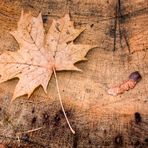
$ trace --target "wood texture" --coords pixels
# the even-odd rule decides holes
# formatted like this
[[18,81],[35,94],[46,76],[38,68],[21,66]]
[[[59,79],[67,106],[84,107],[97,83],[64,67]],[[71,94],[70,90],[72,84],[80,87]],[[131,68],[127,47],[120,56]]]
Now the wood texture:
[[[13,147],[31,147],[72,148],[96,148],[100,147],[111,148],[123,147],[127,148],[138,147],[144,148],[148,147],[148,111],[147,107],[148,103],[147,91],[148,87],[148,51],[148,0],[66,0],[0,0],[0,51],[1,53],[7,50],[15,51],[20,48],[9,32],[16,29],[17,22],[20,16],[21,10],[30,11],[36,16],[41,11],[43,15],[43,19],[46,30],[50,27],[52,18],[61,18],[65,13],[69,12],[76,28],[86,27],[84,33],[75,40],[75,43],[97,44],[98,48],[92,50],[87,54],[88,61],[76,65],[83,70],[83,73],[75,72],[60,72],[57,74],[65,108],[70,121],[76,131],[75,135],[71,134],[67,125],[60,106],[55,85],[55,80],[52,76],[48,90],[48,96],[44,94],[42,89],[38,88],[28,101],[25,96],[13,102],[13,104],[9,105],[14,88],[17,84],[17,80],[13,80],[0,84],[0,143]],[[116,97],[110,96],[106,93],[108,88],[127,79],[130,73],[138,70],[142,76],[142,80],[134,89]],[[23,134],[23,132],[39,127],[43,127],[42,129],[28,134]]]

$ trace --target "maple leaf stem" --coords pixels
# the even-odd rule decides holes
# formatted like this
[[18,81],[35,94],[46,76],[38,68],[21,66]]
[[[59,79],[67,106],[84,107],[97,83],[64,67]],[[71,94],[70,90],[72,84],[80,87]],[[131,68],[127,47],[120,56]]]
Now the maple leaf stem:
[[71,126],[67,116],[63,105],[61,96],[60,92],[59,85],[56,73],[55,68],[53,68],[54,76],[55,76],[56,84],[58,95],[60,102],[61,107],[66,120],[69,127],[72,133],[75,134],[75,132]]

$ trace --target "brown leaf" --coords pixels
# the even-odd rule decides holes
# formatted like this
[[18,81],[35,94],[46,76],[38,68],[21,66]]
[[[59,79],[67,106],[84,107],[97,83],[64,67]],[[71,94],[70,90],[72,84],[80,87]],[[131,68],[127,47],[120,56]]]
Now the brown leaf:
[[0,76],[1,74],[0,82],[3,82],[13,78],[19,78],[19,81],[16,87],[13,95],[13,99],[26,94],[30,97],[35,88],[41,85],[46,93],[47,86],[53,72],[54,67],[56,71],[69,70],[75,70],[79,71],[81,70],[74,66],[75,63],[82,60],[85,60],[85,56],[90,49],[94,48],[94,46],[90,45],[74,44],[73,41],[76,38],[81,34],[84,29],[75,29],[73,23],[70,19],[69,15],[67,14],[62,18],[57,20],[53,20],[52,24],[47,34],[45,36],[41,14],[38,15],[38,17],[34,17],[29,13],[24,15],[23,10],[19,21],[17,30],[11,33],[19,44],[20,48],[17,52],[7,52],[0,55]]
[[129,79],[118,85],[110,88],[109,90],[108,88],[108,94],[111,95],[116,96],[120,94],[124,93],[124,92],[134,88],[138,82],[142,79],[142,77],[138,71],[134,71],[136,72],[132,72],[129,76]]
[[0,148],[5,148],[5,145],[0,143]]

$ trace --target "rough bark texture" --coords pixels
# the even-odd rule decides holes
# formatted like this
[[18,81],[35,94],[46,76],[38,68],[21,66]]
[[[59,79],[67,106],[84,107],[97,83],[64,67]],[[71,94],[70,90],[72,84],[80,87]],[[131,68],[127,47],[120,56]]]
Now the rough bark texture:
[[[6,144],[6,146],[15,147],[31,147],[72,148],[100,148],[105,147],[110,148],[125,147],[129,148],[135,147],[148,148],[148,111],[147,107],[148,103],[147,91],[148,87],[148,51],[148,0],[66,0],[0,0],[0,51],[1,53],[7,50],[15,51],[19,48],[17,43],[9,33],[9,31],[15,30],[22,8],[26,11],[31,11],[35,16],[42,10],[44,25],[48,30],[52,18],[58,18],[64,16],[65,13],[69,12],[76,28],[87,27],[83,34],[75,40],[75,43],[97,44],[99,47],[89,52],[87,56],[89,60],[86,62],[76,64],[84,71],[83,73],[75,72],[59,72],[58,77],[64,105],[69,119],[76,132],[75,136],[70,132],[62,112],[57,96],[57,92],[54,77],[52,77],[48,90],[48,96],[44,94],[42,89],[38,88],[28,101],[25,96],[20,99],[16,100],[9,106],[13,91],[16,85],[18,80],[13,80],[0,84],[0,143]],[[133,89],[117,97],[109,96],[106,92],[109,87],[119,83],[127,78],[130,73],[137,70],[142,74],[142,81]],[[42,126],[40,130],[25,134],[25,132]]]

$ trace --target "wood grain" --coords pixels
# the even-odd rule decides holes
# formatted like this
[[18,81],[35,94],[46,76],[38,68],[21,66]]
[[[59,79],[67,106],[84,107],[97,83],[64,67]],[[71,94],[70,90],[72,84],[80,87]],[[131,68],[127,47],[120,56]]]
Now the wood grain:
[[[15,51],[19,49],[18,45],[14,38],[8,33],[16,28],[17,24],[22,8],[25,11],[31,11],[35,16],[42,11],[46,31],[50,26],[52,18],[59,18],[69,12],[76,28],[87,27],[81,36],[76,39],[74,43],[97,44],[98,48],[90,51],[87,56],[88,62],[78,63],[77,66],[83,70],[83,73],[73,72],[60,72],[57,74],[64,105],[69,119],[77,133],[73,136],[69,130],[64,117],[62,113],[57,94],[54,77],[52,77],[48,90],[48,95],[45,95],[42,89],[38,88],[28,101],[25,96],[15,101],[9,106],[10,101],[14,88],[17,84],[17,80],[13,80],[0,84],[0,96],[1,100],[0,109],[0,143],[3,142],[9,146],[16,147],[20,145],[23,147],[48,147],[57,148],[61,147],[67,148],[71,147],[76,148],[100,148],[105,147],[109,148],[128,147],[141,147],[146,148],[148,144],[148,111],[147,107],[148,103],[147,91],[148,87],[148,37],[148,0],[103,0],[15,0],[0,0],[0,53],[5,52],[7,50]],[[136,85],[136,87],[130,91],[116,97],[110,96],[106,92],[109,87],[119,83],[128,78],[129,73],[138,70],[142,76],[142,81]],[[24,140],[24,135],[19,135],[20,143],[17,139],[18,133],[32,129],[43,126],[43,129],[29,134],[29,142]],[[135,122],[135,111],[141,114],[141,120],[139,123]]]

